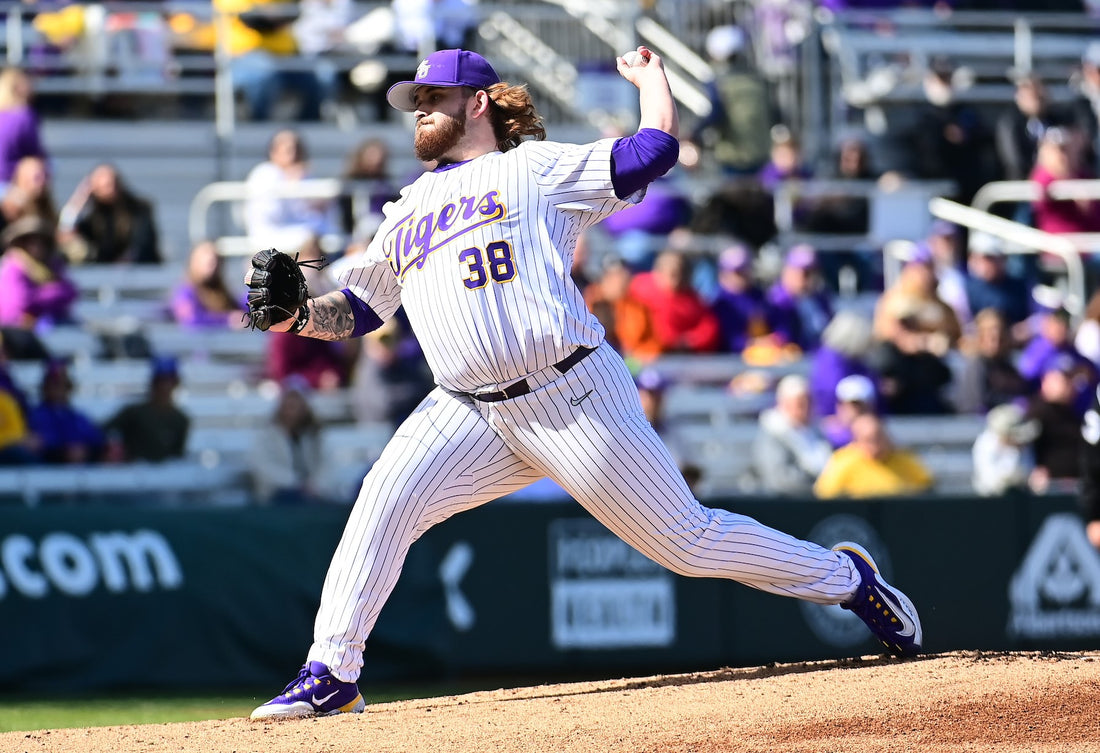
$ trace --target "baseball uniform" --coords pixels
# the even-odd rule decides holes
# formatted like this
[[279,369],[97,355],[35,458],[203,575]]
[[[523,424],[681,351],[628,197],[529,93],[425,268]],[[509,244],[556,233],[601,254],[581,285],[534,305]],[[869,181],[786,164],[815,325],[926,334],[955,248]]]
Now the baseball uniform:
[[[604,340],[604,332],[569,276],[577,237],[587,228],[640,198],[640,192],[621,200],[614,178],[615,138],[582,145],[529,141],[503,152],[494,151],[423,174],[384,209],[384,220],[364,256],[342,274],[347,293],[384,321],[403,305],[438,385],[400,427],[366,477],[326,577],[305,672],[313,675],[288,686],[287,700],[307,696],[316,683],[353,684],[362,668],[364,644],[399,576],[409,547],[429,528],[455,515],[549,476],[606,527],[648,557],[680,575],[730,578],[762,590],[825,604],[846,602],[868,578],[850,553],[829,550],[769,528],[743,515],[704,507],[694,499],[677,466],[644,415],[632,377],[620,356]],[[338,710],[313,702],[316,713],[334,713]]]

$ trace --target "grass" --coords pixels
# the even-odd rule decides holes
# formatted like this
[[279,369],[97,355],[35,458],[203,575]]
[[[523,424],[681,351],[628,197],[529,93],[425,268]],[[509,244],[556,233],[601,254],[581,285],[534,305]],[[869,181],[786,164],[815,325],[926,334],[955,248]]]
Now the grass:
[[[48,698],[24,700],[0,696],[0,733],[16,731],[180,722],[247,717],[256,706],[272,696],[270,688],[258,693],[241,692],[237,694],[197,695],[165,694],[122,695],[114,694],[101,697]],[[459,694],[502,686],[491,682],[466,682],[443,685],[380,687],[364,688],[367,704]]]
[[251,696],[234,696],[176,697],[129,697],[50,699],[23,701],[5,700],[0,706],[0,732],[63,728],[71,728],[175,722],[229,718],[247,716],[258,702]]

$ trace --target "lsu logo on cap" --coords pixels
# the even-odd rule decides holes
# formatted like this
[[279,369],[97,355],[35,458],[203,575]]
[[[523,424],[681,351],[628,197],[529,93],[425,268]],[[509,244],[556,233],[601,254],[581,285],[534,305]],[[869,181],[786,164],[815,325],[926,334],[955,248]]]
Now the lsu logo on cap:
[[416,71],[415,78],[420,79],[426,77],[431,67],[431,65],[426,58],[425,60],[421,61]]

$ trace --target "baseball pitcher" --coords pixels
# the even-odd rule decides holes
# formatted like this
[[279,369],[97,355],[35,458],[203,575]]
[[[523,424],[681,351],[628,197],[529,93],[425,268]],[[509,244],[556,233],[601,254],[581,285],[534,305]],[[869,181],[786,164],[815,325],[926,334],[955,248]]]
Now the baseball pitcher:
[[284,253],[260,252],[246,277],[254,327],[331,340],[364,335],[404,307],[438,385],[401,426],[365,479],[326,577],[307,661],[284,691],[252,712],[252,718],[287,718],[363,711],[364,702],[357,686],[366,641],[415,541],[436,523],[549,476],[621,539],[663,566],[684,576],[728,578],[769,592],[852,609],[891,652],[908,656],[920,651],[923,633],[911,600],[883,580],[869,554],[853,543],[829,550],[774,530],[742,515],[703,507],[693,496],[669,453],[645,418],[630,374],[569,277],[576,240],[586,228],[641,199],[648,184],[674,166],[678,155],[678,118],[660,56],[641,46],[617,60],[618,72],[640,90],[640,125],[636,134],[579,145],[549,142],[526,88],[503,82],[488,61],[474,52],[451,49],[433,53],[419,65],[414,80],[395,84],[386,95],[393,108],[415,114],[415,157],[434,166],[384,208],[384,220],[365,254],[342,275],[343,290],[308,299],[296,265]]

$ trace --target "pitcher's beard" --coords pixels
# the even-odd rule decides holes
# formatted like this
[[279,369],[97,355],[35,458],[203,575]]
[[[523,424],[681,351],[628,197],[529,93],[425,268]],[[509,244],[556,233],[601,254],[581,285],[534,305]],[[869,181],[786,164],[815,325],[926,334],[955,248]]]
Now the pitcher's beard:
[[438,160],[454,148],[466,133],[465,112],[461,111],[458,117],[447,115],[443,116],[443,120],[429,131],[419,128],[415,131],[414,140],[414,153],[417,159],[423,162],[429,162]]

